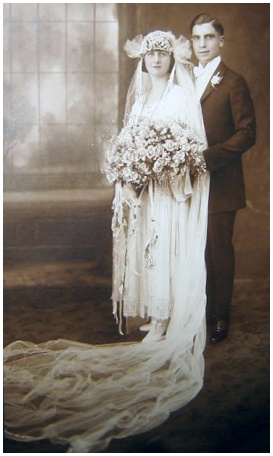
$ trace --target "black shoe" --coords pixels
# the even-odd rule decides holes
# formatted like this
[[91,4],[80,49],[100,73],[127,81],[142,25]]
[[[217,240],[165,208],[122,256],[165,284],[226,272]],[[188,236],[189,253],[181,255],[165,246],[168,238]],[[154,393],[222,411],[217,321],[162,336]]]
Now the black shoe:
[[212,344],[216,344],[224,340],[228,337],[228,324],[224,321],[221,320],[216,322],[215,326],[210,339],[210,343]]
[[228,337],[228,332],[225,330],[218,329],[214,331],[210,339],[210,343],[212,344],[216,344],[224,340]]

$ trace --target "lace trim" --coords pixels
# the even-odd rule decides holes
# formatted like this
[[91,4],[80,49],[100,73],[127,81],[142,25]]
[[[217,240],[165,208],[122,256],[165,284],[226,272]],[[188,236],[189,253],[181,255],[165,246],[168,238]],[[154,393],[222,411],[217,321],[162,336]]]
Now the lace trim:
[[135,317],[139,316],[144,319],[147,313],[146,312],[145,306],[140,306],[139,304],[139,300],[135,297],[130,297],[129,298],[128,293],[125,292],[124,294],[123,315],[126,317]]
[[170,187],[157,187],[156,191],[157,195],[162,196],[168,196],[173,197],[173,194]]
[[165,299],[154,298],[152,297],[149,302],[149,304],[147,308],[147,314],[152,317],[158,320],[165,320],[171,317],[173,310],[173,302],[168,299],[169,300]]
[[123,313],[124,317],[135,317],[139,316],[142,318],[148,317],[146,316],[152,317],[158,320],[165,320],[171,317],[173,309],[173,302],[167,299],[161,299],[154,297],[149,297],[149,305],[140,306],[137,298],[128,297],[125,292],[123,306]]

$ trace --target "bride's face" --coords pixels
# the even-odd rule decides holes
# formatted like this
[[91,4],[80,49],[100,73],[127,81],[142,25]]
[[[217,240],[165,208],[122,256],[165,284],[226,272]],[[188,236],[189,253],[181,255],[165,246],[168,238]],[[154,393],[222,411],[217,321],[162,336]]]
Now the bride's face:
[[158,50],[155,50],[147,52],[144,58],[145,63],[148,73],[154,76],[161,77],[165,76],[168,74],[170,66],[171,61],[171,57],[169,53],[164,51]]

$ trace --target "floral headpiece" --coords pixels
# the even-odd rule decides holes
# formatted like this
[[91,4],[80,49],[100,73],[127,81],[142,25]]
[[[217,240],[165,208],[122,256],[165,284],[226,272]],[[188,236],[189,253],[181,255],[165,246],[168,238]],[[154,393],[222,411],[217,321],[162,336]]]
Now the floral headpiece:
[[145,55],[146,53],[154,50],[158,50],[168,52],[170,55],[173,50],[172,43],[174,38],[172,34],[160,31],[156,31],[150,33],[143,39],[141,47],[141,55]]
[[138,35],[132,40],[127,40],[124,46],[124,48],[129,58],[143,58],[146,53],[152,50],[160,50],[168,52],[170,54],[173,52],[175,60],[181,63],[189,63],[189,59],[191,58],[191,49],[189,40],[181,36],[177,39],[175,37],[171,32],[155,31],[150,33],[146,36]]

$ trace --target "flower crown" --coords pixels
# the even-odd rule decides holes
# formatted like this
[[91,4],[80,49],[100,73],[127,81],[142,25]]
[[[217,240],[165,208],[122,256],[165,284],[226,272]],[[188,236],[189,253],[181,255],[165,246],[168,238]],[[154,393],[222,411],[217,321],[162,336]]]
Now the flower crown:
[[177,40],[171,32],[155,31],[150,33],[145,37],[141,35],[137,35],[133,40],[127,40],[124,46],[124,48],[129,58],[143,58],[146,53],[153,50],[160,50],[168,52],[169,54],[173,53],[175,60],[181,63],[189,63],[189,59],[191,58],[191,50],[190,41],[185,38],[186,37],[180,36]]

